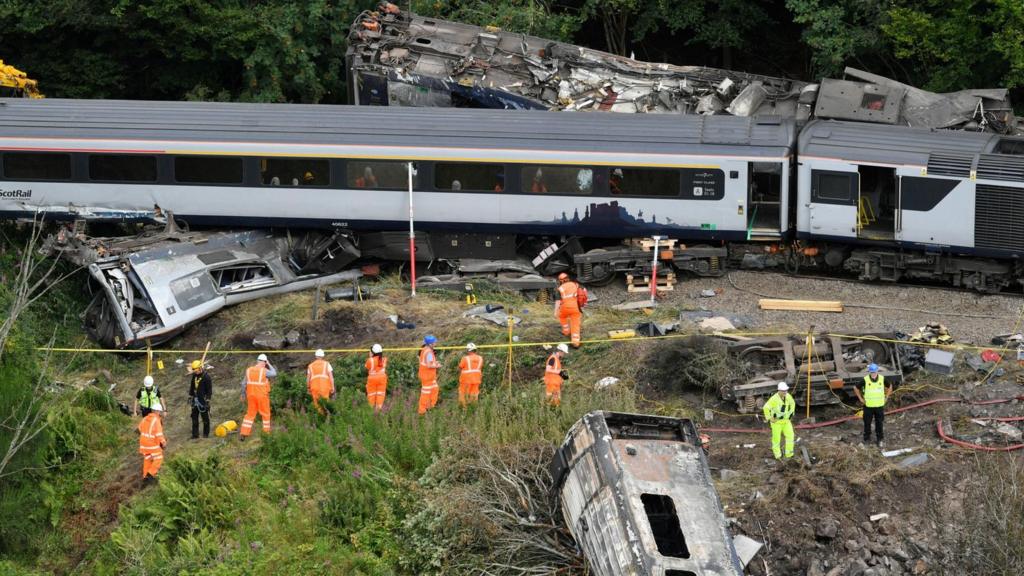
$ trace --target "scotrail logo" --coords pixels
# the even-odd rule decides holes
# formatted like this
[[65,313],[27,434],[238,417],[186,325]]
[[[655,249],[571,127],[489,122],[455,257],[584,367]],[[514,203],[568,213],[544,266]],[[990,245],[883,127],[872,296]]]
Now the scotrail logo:
[[18,189],[6,190],[0,189],[0,198],[14,198],[27,199],[32,197],[32,189]]

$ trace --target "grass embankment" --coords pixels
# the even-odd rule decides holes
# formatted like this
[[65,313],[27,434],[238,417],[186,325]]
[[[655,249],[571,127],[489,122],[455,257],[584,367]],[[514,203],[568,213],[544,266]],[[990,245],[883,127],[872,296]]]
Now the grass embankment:
[[[473,573],[486,565],[508,562],[548,566],[571,566],[577,563],[548,498],[547,463],[571,424],[589,410],[637,410],[633,385],[643,344],[593,344],[571,354],[565,365],[572,375],[560,410],[543,405],[541,377],[547,352],[539,347],[515,347],[512,383],[504,379],[508,349],[485,349],[487,363],[481,403],[464,411],[455,400],[459,350],[441,351],[442,404],[424,418],[416,414],[418,386],[415,352],[390,352],[388,410],[375,418],[364,401],[361,353],[332,356],[340,394],[329,422],[310,411],[301,372],[306,355],[284,352],[273,359],[283,370],[273,390],[275,434],[243,444],[235,438],[189,443],[182,432],[187,413],[180,398],[172,403],[170,447],[159,487],[139,491],[133,420],[95,405],[66,415],[66,421],[82,424],[70,434],[78,457],[48,476],[52,502],[45,511],[49,528],[23,549],[34,551],[38,560],[21,564],[60,573],[113,574],[265,574],[282,573],[387,574]],[[425,295],[411,301],[384,279],[381,297],[362,303],[321,304],[321,320],[310,321],[310,294],[295,294],[245,304],[212,318],[169,348],[195,349],[209,338],[216,348],[237,347],[266,329],[302,331],[310,347],[363,348],[378,340],[392,348],[416,345],[426,332],[434,332],[446,345],[505,343],[509,335],[504,327],[461,317],[461,295]],[[524,320],[515,330],[520,342],[561,340],[548,303],[531,302],[509,293],[481,291],[481,301],[502,302]],[[240,417],[235,376],[250,359],[247,355],[210,355],[216,366],[218,420]],[[140,355],[110,365],[120,399],[125,400],[146,368]],[[598,312],[587,321],[588,335],[629,324],[621,312]],[[385,318],[392,313],[418,322],[416,331],[398,330]],[[621,385],[598,390],[593,384],[605,375],[621,378]],[[166,393],[178,387],[170,373],[158,377]],[[91,373],[99,373],[99,356],[91,360]],[[497,550],[518,558],[496,558]]]

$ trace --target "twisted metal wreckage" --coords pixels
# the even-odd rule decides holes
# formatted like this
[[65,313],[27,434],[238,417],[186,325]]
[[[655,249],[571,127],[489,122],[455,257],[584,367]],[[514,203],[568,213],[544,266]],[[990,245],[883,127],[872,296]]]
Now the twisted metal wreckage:
[[347,56],[350,103],[369,105],[456,107],[681,114],[728,114],[738,116],[783,116],[805,121],[813,117],[924,127],[990,131],[1008,134],[1021,133],[1019,119],[1014,116],[1007,89],[974,89],[939,95],[854,68],[846,68],[847,79],[825,79],[817,83],[704,67],[642,62],[630,58],[532,36],[419,16],[384,2],[377,11],[362,12],[351,26]]

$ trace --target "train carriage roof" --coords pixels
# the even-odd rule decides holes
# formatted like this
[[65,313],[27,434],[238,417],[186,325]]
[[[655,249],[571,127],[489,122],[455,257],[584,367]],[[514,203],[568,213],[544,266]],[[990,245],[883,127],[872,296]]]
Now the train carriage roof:
[[889,164],[915,165],[928,166],[930,156],[937,154],[973,157],[993,150],[1000,138],[997,134],[921,128],[828,120],[816,120],[807,124],[800,133],[798,152],[800,156],[812,156],[859,162],[875,162]]
[[676,154],[713,154],[776,157],[789,155],[795,143],[795,125],[790,119],[656,114],[630,114],[606,113],[323,105],[48,99],[0,99],[0,137],[12,137],[241,142],[442,147]]

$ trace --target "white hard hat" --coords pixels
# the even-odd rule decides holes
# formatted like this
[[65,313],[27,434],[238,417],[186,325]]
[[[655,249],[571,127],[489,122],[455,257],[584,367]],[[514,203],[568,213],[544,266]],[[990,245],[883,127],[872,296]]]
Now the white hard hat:
[[257,360],[258,361],[268,362],[268,357],[266,356],[267,355],[262,353],[258,355]]
[[154,385],[154,380],[152,376],[148,375],[145,375],[143,383],[145,387],[150,388]]
[[323,349],[317,349],[313,355],[318,358],[322,358],[326,355],[325,354]]
[[556,349],[564,354],[567,354],[569,350],[567,345],[563,343],[559,344],[558,344]]
[[466,347],[467,351],[474,351],[478,348],[477,347],[474,343],[470,342],[471,343],[468,343]]
[[375,354],[379,354],[383,352],[383,350],[382,345],[374,343],[371,348],[371,352]]
[[782,391],[788,391],[789,388],[786,382],[779,382],[777,386],[777,390]]

